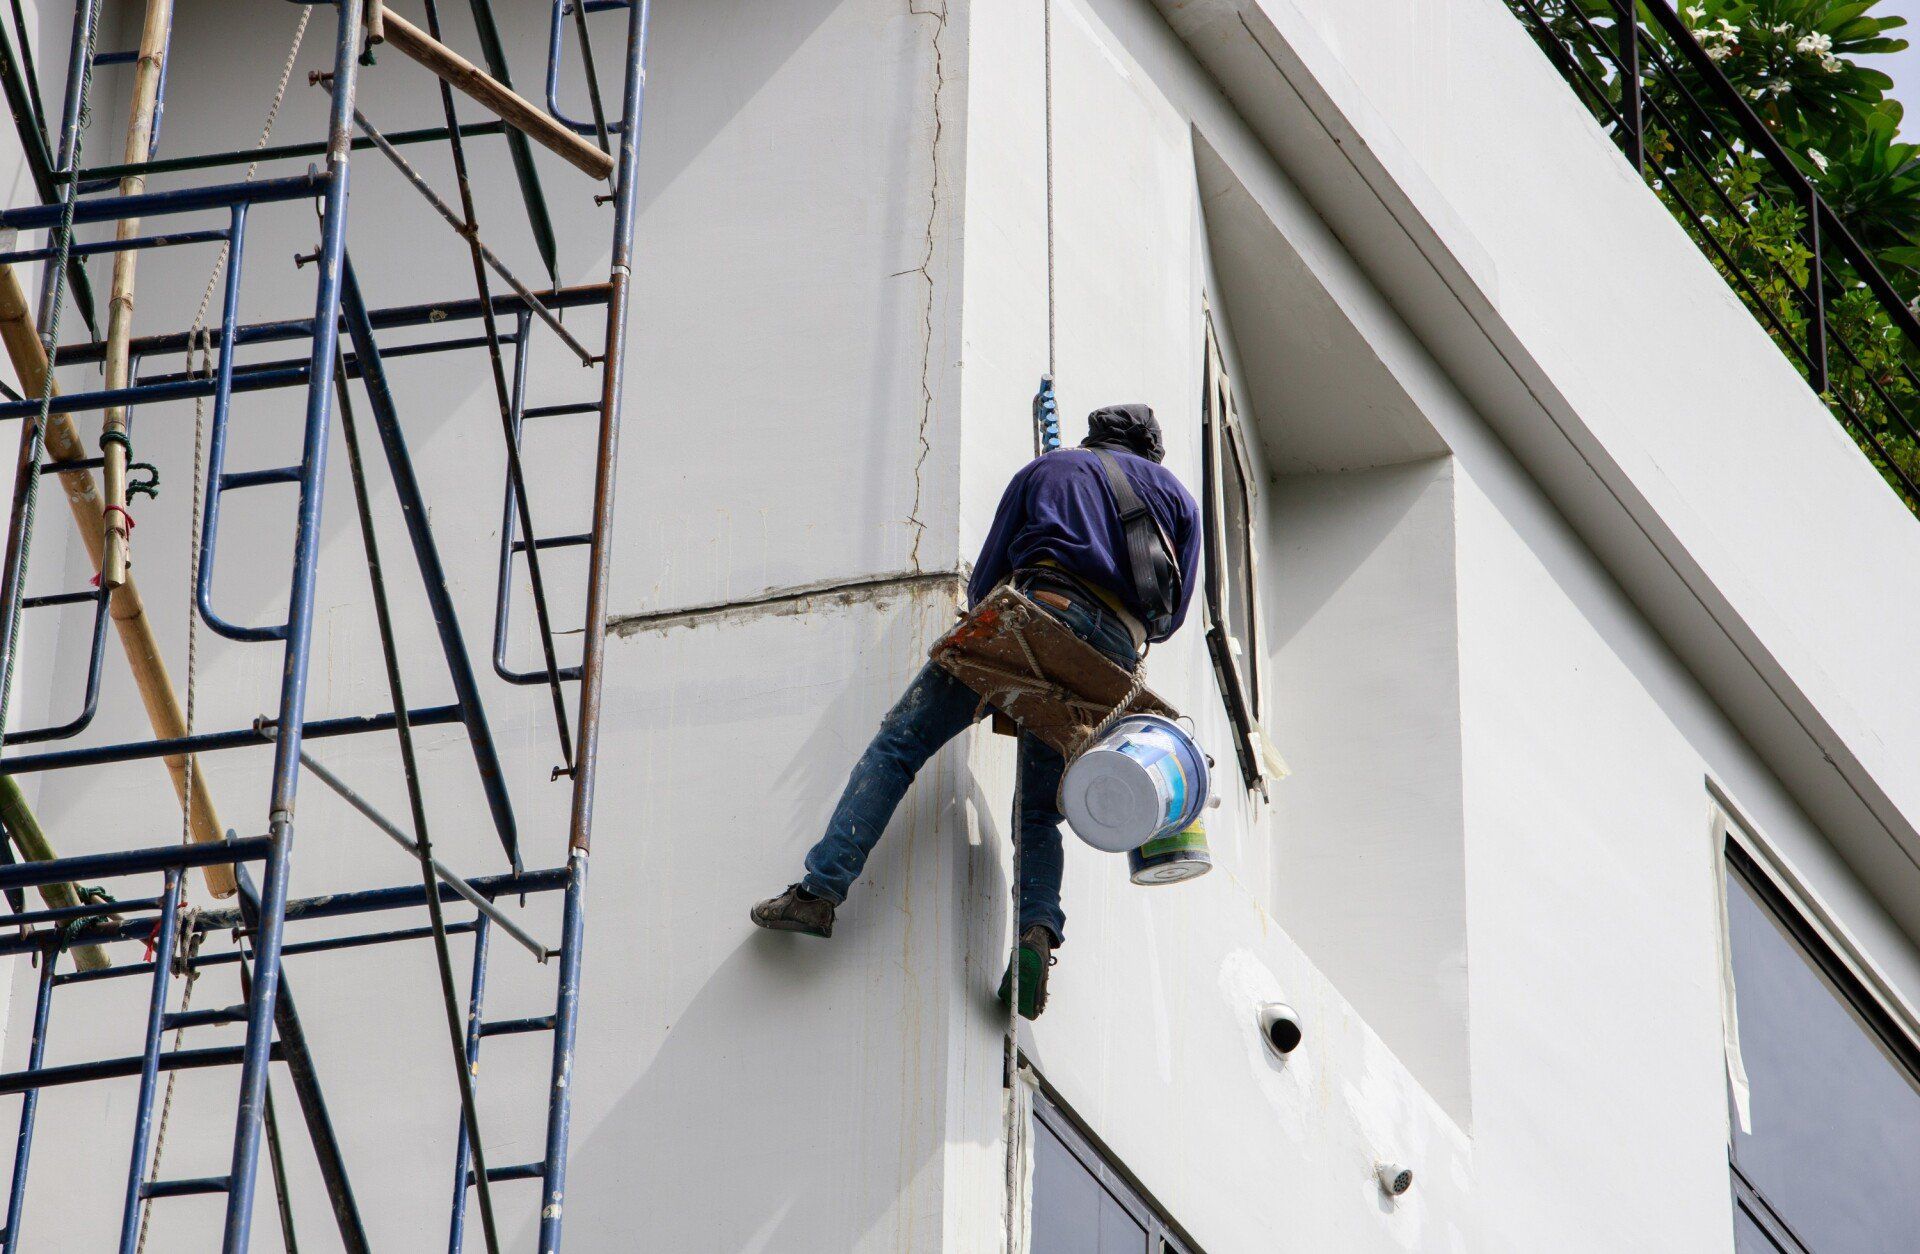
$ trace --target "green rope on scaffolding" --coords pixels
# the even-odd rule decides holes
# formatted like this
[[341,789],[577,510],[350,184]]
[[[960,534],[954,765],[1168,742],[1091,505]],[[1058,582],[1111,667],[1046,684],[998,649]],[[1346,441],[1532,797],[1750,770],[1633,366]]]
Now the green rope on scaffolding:
[[[125,486],[125,493],[129,499],[138,496],[144,496],[150,499],[157,499],[161,485],[160,472],[155,464],[144,462],[131,462],[127,467],[128,479]],[[140,472],[145,472],[144,477],[138,478],[131,477]]]

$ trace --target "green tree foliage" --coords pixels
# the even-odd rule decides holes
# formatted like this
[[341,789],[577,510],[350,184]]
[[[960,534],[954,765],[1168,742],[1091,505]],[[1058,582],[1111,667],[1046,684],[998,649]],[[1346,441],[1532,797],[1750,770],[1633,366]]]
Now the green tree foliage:
[[[1920,509],[1909,483],[1920,483],[1920,353],[1846,262],[1830,251],[1816,274],[1804,197],[1752,149],[1739,113],[1708,86],[1643,12],[1644,63],[1671,65],[1678,75],[1649,71],[1644,75],[1645,174],[1651,186],[1791,360],[1813,381],[1815,294],[1825,302],[1828,377],[1823,399],[1910,508]],[[1900,140],[1901,107],[1886,95],[1893,81],[1856,58],[1903,50],[1907,41],[1890,35],[1905,19],[1875,14],[1880,0],[1682,0],[1681,17],[1701,47],[1908,303],[1920,296],[1920,146]],[[1623,95],[1617,57],[1620,10],[1613,0],[1507,0],[1544,46],[1550,38],[1570,78],[1604,124],[1616,127]]]

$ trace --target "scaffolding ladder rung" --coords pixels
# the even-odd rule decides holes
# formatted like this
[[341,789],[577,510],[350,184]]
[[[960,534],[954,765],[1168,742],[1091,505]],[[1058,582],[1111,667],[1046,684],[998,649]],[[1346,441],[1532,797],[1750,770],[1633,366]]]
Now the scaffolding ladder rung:
[[[533,542],[534,546],[542,551],[561,548],[589,546],[593,536],[589,533],[574,534],[539,538]],[[513,550],[517,553],[525,552],[529,543],[523,539],[513,541]]]
[[188,1178],[164,1181],[155,1181],[143,1184],[140,1190],[142,1198],[157,1198],[226,1193],[231,1191],[231,1176]]
[[24,598],[21,604],[23,609],[30,609],[84,603],[97,602],[101,595],[100,589],[89,589],[79,591],[44,595]]
[[300,482],[303,468],[299,464],[279,467],[229,472],[221,475],[219,485],[222,491],[272,484]]
[[[546,1164],[541,1161],[488,1169],[486,1175],[489,1183],[507,1181],[545,1178]],[[467,1176],[468,1188],[475,1184],[474,1172],[468,1171]]]
[[40,471],[42,475],[56,475],[85,470],[99,469],[104,466],[105,459],[102,455],[65,461],[50,461],[43,464]]
[[580,402],[531,407],[524,410],[522,415],[523,419],[530,419],[590,413],[599,413],[602,402],[595,400]]
[[261,836],[191,844],[158,846],[120,852],[72,856],[44,861],[0,866],[0,890],[36,886],[209,865],[238,863],[266,859],[273,838]]
[[[175,213],[189,213],[241,204],[258,204],[314,197],[326,191],[327,176],[316,174],[166,191],[80,200],[71,207],[71,224],[154,217]],[[62,227],[67,206],[58,203],[0,210],[0,225],[24,231]]]
[[482,1024],[480,1031],[482,1037],[502,1036],[552,1031],[556,1025],[556,1016],[546,1016],[487,1022]]
[[[0,1095],[106,1079],[121,1078],[140,1074],[145,1060],[141,1054],[123,1057],[44,1067],[0,1074]],[[158,1069],[162,1071],[187,1070],[236,1065],[243,1061],[245,1051],[242,1045],[164,1051],[158,1057]],[[282,1058],[281,1045],[275,1042],[271,1055],[276,1061]]]
[[244,1003],[230,1006],[193,1011],[171,1012],[164,1017],[163,1026],[165,1030],[247,1022],[248,1008]]

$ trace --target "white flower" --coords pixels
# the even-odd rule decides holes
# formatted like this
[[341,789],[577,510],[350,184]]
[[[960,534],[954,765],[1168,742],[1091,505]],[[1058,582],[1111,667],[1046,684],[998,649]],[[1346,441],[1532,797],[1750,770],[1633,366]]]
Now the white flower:
[[1793,27],[1788,23],[1781,23],[1773,26],[1773,33],[1783,35],[1790,33]]
[[1685,10],[1685,14],[1691,22],[1698,23],[1705,17],[1706,10],[1700,6],[1693,6]]
[[1834,55],[1828,54],[1822,57],[1820,63],[1823,70],[1828,73],[1836,73],[1841,71],[1846,63]]
[[1795,50],[1804,56],[1822,58],[1830,55],[1832,47],[1831,37],[1821,32],[1814,32],[1803,36],[1794,44]]
[[1817,149],[1809,148],[1807,152],[1807,156],[1820,172],[1825,173],[1829,166],[1829,159]]
[[1725,45],[1717,44],[1705,49],[1707,57],[1716,62],[1722,61],[1732,54],[1733,49]]
[[1775,80],[1771,85],[1772,94],[1777,95],[1783,95],[1788,94],[1791,89],[1790,84],[1783,80]]

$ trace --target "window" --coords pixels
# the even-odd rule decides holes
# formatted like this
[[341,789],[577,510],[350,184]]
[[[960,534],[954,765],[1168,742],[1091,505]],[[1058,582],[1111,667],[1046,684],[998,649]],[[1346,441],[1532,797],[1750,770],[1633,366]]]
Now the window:
[[1728,841],[1727,919],[1740,1040],[1750,1091],[1751,1131],[1743,1131],[1734,1118],[1731,1151],[1737,1254],[1871,1254],[1912,1247],[1912,1234],[1920,1228],[1920,1194],[1911,1187],[1912,1164],[1920,1160],[1920,1046],[1786,891],[1738,842]]
[[1258,585],[1253,532],[1253,503],[1258,492],[1225,360],[1210,312],[1206,317],[1204,351],[1202,505],[1203,512],[1205,601],[1208,615],[1207,645],[1230,719],[1236,731],[1235,750],[1247,788],[1265,793],[1265,749],[1257,726],[1260,718]]
[[1107,1160],[1092,1142],[1043,1091],[1033,1094],[1034,1115],[1031,1254],[1198,1254]]

